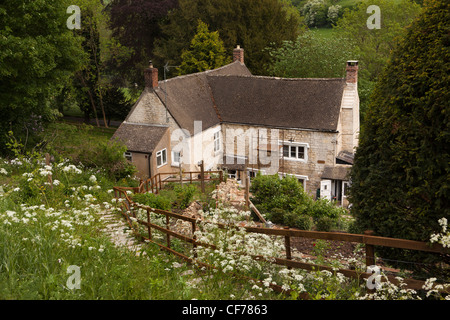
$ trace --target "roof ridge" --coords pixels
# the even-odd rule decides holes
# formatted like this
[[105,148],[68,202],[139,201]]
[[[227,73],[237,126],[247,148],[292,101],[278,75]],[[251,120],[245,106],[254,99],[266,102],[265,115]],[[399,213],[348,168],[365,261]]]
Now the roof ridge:
[[153,123],[144,123],[130,122],[125,120],[123,123],[129,125],[145,126],[152,127],[160,127],[167,128],[170,126],[166,125]]
[[230,77],[245,78],[249,78],[256,79],[254,78],[261,79],[275,80],[296,81],[305,81],[309,80],[320,81],[342,81],[346,79],[344,77],[340,78],[289,78],[270,76],[247,75],[234,75],[218,74],[216,75],[207,75],[207,77]]
[[184,74],[186,75],[181,75],[171,78],[164,80],[159,81],[158,83],[166,83],[172,80],[177,79],[181,79],[190,77],[197,76],[204,74],[208,77],[208,73],[216,72],[216,71],[224,69],[231,66],[232,65],[237,63],[241,64],[240,63],[239,61],[235,61],[233,62],[220,67],[213,69],[202,71],[194,73]]

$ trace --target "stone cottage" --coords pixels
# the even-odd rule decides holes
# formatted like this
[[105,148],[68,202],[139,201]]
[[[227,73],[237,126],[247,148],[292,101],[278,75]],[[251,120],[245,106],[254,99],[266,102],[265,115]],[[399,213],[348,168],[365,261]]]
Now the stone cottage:
[[128,147],[127,158],[136,165],[142,178],[148,177],[160,172],[178,172],[180,164],[185,171],[198,170],[198,161],[204,161],[205,170],[226,169],[230,177],[240,180],[246,175],[254,176],[258,172],[265,174],[293,175],[302,182],[305,190],[312,194],[344,202],[349,170],[353,162],[353,155],[358,143],[359,121],[359,99],[357,89],[358,61],[347,61],[345,78],[319,79],[290,79],[252,75],[244,64],[244,50],[238,46],[233,53],[233,62],[220,68],[158,81],[158,69],[151,66],[145,70],[146,87],[126,119],[112,137],[125,143]]

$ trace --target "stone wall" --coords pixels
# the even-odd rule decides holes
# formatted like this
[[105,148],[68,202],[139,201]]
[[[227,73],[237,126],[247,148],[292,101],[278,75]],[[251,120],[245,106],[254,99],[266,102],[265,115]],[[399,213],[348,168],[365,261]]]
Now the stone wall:
[[[313,195],[320,186],[321,175],[326,166],[335,166],[337,133],[333,132],[324,132],[308,130],[278,129],[271,129],[253,126],[233,124],[222,124],[222,131],[224,138],[224,152],[229,155],[247,156],[246,168],[252,168],[256,170],[260,170],[265,174],[291,174],[305,180],[305,184],[306,190]],[[290,159],[283,157],[282,148],[283,143],[290,145],[300,145],[305,147],[306,155],[305,160],[295,159]]]

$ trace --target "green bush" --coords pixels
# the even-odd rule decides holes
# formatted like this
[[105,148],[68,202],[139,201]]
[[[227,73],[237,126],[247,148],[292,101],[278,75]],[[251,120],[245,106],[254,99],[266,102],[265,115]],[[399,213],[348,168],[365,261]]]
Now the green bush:
[[311,230],[313,225],[313,218],[310,216],[303,214],[298,214],[290,212],[290,213],[285,214],[284,221],[286,225],[291,227],[296,228],[303,230]]
[[264,175],[258,174],[252,181],[250,189],[252,193],[252,202],[264,213],[268,213],[275,208],[279,208],[288,211],[293,211],[300,206],[313,201],[304,191],[302,186],[295,177],[289,176],[285,177],[282,179],[277,175]]
[[295,177],[288,176],[281,179],[278,175],[266,176],[259,174],[252,180],[250,191],[252,192],[252,201],[262,213],[267,215],[267,219],[276,224],[280,224],[305,230],[310,230],[314,224],[313,221],[319,222],[319,227],[325,230],[331,230],[329,224],[336,225],[341,216],[346,213],[345,209],[338,207],[332,202],[326,199],[321,199],[315,200],[304,191],[302,186]]
[[177,200],[176,201],[180,209],[184,209],[188,207],[193,200],[195,194],[198,190],[196,186],[192,184],[186,184],[184,185],[176,185],[174,186],[174,190],[177,196]]
[[143,193],[141,194],[134,194],[132,198],[134,202],[144,205],[149,206],[153,208],[158,209],[169,211],[171,208],[171,200],[163,196],[154,194],[152,193]]
[[340,217],[344,212],[345,214],[345,209],[338,207],[332,202],[324,198],[320,198],[315,201],[314,200],[308,208],[308,214],[312,216],[314,219],[318,219],[322,217],[328,217],[332,219],[336,219]]
[[280,208],[274,208],[268,213],[267,218],[272,222],[276,224],[286,224],[285,217],[287,215],[287,211],[284,210]]
[[317,231],[326,231],[326,232],[330,231],[334,223],[334,219],[331,218],[327,216],[323,216],[319,218],[318,218],[315,224],[316,226]]
[[57,161],[61,161],[66,158],[76,165],[81,164],[86,167],[104,170],[110,178],[117,180],[133,175],[136,171],[135,167],[126,160],[123,155],[127,148],[122,144],[116,141],[109,141],[114,131],[103,128],[98,128],[88,125],[74,125],[62,123],[52,123],[41,136],[46,145],[44,151],[52,155]]

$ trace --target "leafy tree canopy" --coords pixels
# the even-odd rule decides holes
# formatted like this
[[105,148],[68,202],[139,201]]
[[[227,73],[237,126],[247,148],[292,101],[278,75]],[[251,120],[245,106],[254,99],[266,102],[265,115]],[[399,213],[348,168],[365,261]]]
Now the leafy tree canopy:
[[270,51],[270,54],[273,59],[271,66],[271,70],[273,75],[281,77],[294,78],[324,78],[343,77],[345,73],[346,60],[354,59],[351,42],[336,38],[325,38],[312,31],[308,31],[301,35],[294,41],[284,41],[283,45]]
[[[396,43],[396,39],[404,35],[405,29],[417,16],[422,8],[411,0],[400,0],[396,1],[388,0],[362,0],[352,9],[346,8],[341,19],[338,20],[336,27],[340,38],[353,40],[355,49],[357,49],[358,59],[360,62],[360,72],[368,80],[375,81],[385,65]],[[369,29],[367,26],[367,21],[371,15],[367,13],[367,8],[371,5],[377,5],[380,9],[380,29]]]
[[[81,40],[73,31],[68,29],[66,22],[70,15],[65,12],[72,2],[65,0],[58,1],[42,0],[29,1],[25,0],[11,0],[0,3],[0,66],[0,111],[2,115],[0,121],[0,145],[4,147],[4,139],[6,132],[12,128],[19,134],[31,135],[33,128],[31,118],[48,119],[54,117],[54,112],[49,106],[49,101],[69,80],[74,71],[78,70],[83,63],[85,57],[81,48]],[[5,152],[1,148],[0,152]]]

